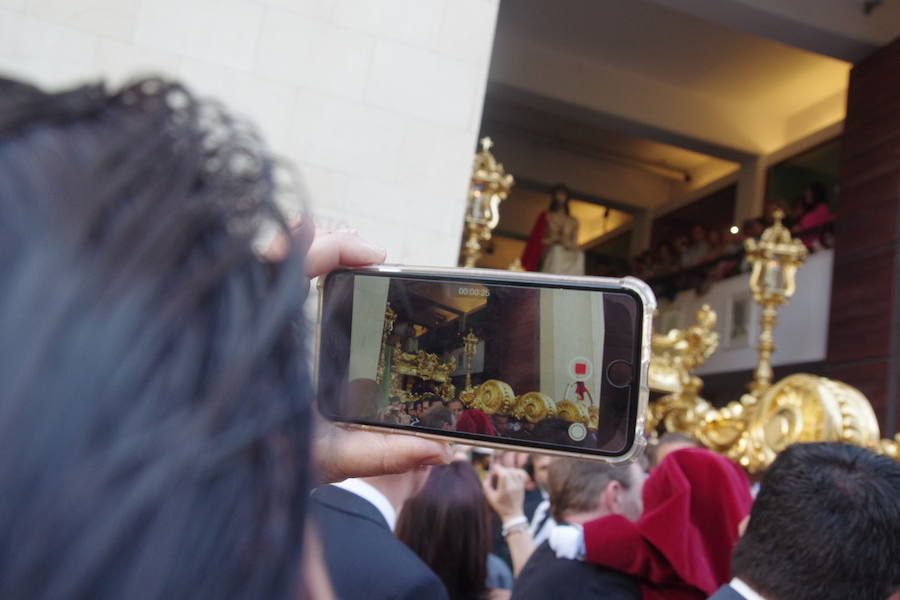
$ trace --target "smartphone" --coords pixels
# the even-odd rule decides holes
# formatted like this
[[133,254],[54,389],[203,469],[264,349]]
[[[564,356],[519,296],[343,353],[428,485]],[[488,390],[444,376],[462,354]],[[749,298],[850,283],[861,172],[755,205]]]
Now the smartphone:
[[334,271],[320,281],[316,364],[318,409],[326,418],[360,428],[409,434],[474,445],[620,462],[632,459],[644,450],[643,431],[648,398],[647,377],[650,355],[651,318],[657,302],[650,288],[640,280],[569,276],[478,269],[416,268],[384,265],[359,269]]

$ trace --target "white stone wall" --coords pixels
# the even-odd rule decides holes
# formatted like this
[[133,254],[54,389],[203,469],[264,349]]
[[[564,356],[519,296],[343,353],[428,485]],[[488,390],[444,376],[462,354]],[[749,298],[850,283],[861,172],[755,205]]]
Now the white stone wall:
[[391,263],[455,265],[461,235],[465,194],[478,131],[499,0],[0,0],[0,73],[55,87],[102,76],[116,85],[137,74],[163,73],[183,80],[199,94],[220,97],[229,107],[258,123],[273,149],[298,165],[310,193],[312,209],[321,228],[356,228],[367,238],[387,248]]

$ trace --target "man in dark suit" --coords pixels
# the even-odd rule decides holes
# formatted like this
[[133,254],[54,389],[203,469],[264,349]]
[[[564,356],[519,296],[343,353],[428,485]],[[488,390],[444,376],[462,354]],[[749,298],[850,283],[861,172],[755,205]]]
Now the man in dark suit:
[[[565,524],[582,524],[590,520],[611,514],[621,514],[635,521],[642,512],[641,496],[644,478],[643,469],[636,463],[615,467],[603,463],[568,459],[556,459],[550,464],[547,476],[548,493],[554,519]],[[513,600],[547,599],[570,600],[597,598],[624,600],[641,600],[641,592],[636,582],[628,576],[613,570],[581,561],[558,558],[547,542],[543,542],[533,553],[523,568],[513,588]]]
[[837,443],[794,444],[780,453],[765,475],[745,532],[735,548],[732,560],[733,581],[718,590],[709,600],[875,600],[900,599],[900,463],[860,447]]
[[397,515],[404,502],[419,490],[427,477],[428,470],[421,468],[404,474],[355,479],[321,487],[311,495],[310,511],[322,543],[325,561],[338,600],[423,599],[447,599],[447,593],[443,583],[419,557],[393,535],[393,529]]

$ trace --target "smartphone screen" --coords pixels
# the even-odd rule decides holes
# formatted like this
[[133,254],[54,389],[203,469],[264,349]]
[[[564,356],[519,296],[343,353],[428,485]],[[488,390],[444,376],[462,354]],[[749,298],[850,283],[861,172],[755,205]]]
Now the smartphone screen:
[[612,457],[627,455],[635,442],[639,403],[644,306],[638,293],[623,287],[521,279],[514,282],[461,276],[350,271],[340,271],[330,274],[323,286],[319,356],[318,397],[320,411],[332,420],[433,433],[475,443],[484,442]]

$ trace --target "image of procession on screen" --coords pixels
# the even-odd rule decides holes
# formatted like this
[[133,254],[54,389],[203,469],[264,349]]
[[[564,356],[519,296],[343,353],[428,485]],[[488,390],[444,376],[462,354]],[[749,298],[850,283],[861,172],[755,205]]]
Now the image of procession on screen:
[[[624,409],[601,401],[605,394],[620,399],[619,405],[627,402],[627,390],[609,388],[604,376],[604,349],[608,342],[607,314],[616,295],[597,291],[485,285],[356,275],[354,288],[350,357],[344,411],[359,420],[557,444],[599,448],[617,436]],[[614,327],[625,343],[618,350],[630,351],[631,323],[627,316]]]

